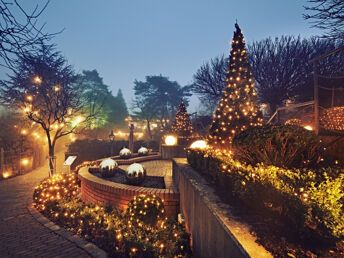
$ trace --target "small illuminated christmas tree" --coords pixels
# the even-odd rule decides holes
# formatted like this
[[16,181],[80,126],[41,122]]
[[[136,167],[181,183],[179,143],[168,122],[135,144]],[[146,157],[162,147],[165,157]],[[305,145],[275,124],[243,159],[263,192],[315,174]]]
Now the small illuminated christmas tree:
[[191,123],[190,119],[185,106],[184,102],[182,101],[178,108],[178,110],[176,114],[176,117],[172,125],[171,129],[172,133],[174,133],[179,136],[186,137],[186,138],[192,136],[193,134],[193,127]]
[[230,149],[233,137],[237,134],[249,128],[250,127],[262,125],[263,120],[260,113],[256,100],[257,96],[245,46],[245,41],[242,33],[237,23],[235,24],[236,30],[233,37],[227,74],[227,85],[224,89],[218,106],[214,115],[208,138],[209,143],[214,146],[221,149]]

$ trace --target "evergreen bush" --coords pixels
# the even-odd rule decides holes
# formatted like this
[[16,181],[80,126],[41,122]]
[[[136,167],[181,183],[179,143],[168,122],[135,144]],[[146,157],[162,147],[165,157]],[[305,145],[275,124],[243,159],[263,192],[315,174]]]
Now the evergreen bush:
[[291,125],[267,125],[260,127],[254,127],[246,130],[235,136],[233,140],[233,150],[235,159],[254,165],[262,162],[267,165],[272,165],[280,167],[289,168],[295,167],[297,168],[314,166],[320,162],[323,154],[323,147],[319,139],[314,132],[305,129],[299,126]]

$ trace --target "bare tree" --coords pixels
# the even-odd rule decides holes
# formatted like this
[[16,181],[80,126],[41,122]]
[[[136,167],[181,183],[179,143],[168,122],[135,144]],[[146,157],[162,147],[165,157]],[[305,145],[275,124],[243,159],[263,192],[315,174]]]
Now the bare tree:
[[19,56],[24,56],[29,52],[36,51],[41,42],[51,39],[56,34],[43,33],[44,24],[39,26],[38,18],[46,8],[49,3],[49,0],[40,8],[37,4],[33,10],[34,11],[28,11],[23,8],[21,4],[19,4],[17,0],[0,0],[0,60],[1,58],[0,66],[9,68],[13,67],[13,61]]
[[[309,39],[302,39],[299,37],[285,36],[273,40],[270,38],[252,43],[248,47],[249,56],[253,74],[256,81],[256,85],[260,102],[265,103],[270,105],[271,113],[279,106],[283,106],[287,100],[300,102],[301,101],[313,100],[313,68],[309,61],[336,49],[342,42],[325,39],[319,39],[314,37]],[[319,72],[321,75],[332,76],[339,74],[343,71],[344,61],[344,52],[322,61],[319,67],[321,68]]]
[[28,119],[40,125],[46,135],[49,148],[50,166],[51,173],[55,173],[54,158],[54,151],[55,145],[58,139],[74,132],[79,128],[80,123],[89,121],[90,116],[83,116],[82,112],[83,108],[80,98],[81,94],[81,89],[79,85],[75,84],[76,78],[72,67],[66,64],[66,60],[61,56],[59,52],[55,52],[52,46],[43,45],[40,49],[38,54],[21,57],[15,64],[14,74],[6,81],[1,81],[0,86],[1,99],[3,104],[11,106],[22,111]]
[[199,68],[194,76],[193,86],[192,88],[193,92],[197,94],[204,105],[205,105],[211,110],[213,110],[221,96],[223,88],[225,87],[227,78],[226,73],[228,66],[228,59],[223,56],[213,58],[204,64]]
[[309,5],[304,7],[308,13],[304,14],[304,18],[311,20],[311,24],[315,27],[325,30],[326,32],[324,35],[324,37],[339,39],[339,38],[344,39],[344,1],[340,0],[308,0]]
[[[259,100],[262,103],[269,104],[271,113],[279,106],[283,106],[287,100],[301,102],[313,99],[313,79],[312,75],[313,69],[309,61],[330,52],[339,46],[344,44],[342,40],[321,39],[313,37],[309,39],[301,39],[300,37],[286,36],[274,39],[268,38],[248,45],[248,51],[250,64],[256,84]],[[194,92],[199,95],[203,105],[208,103],[209,110],[213,110],[213,103],[217,103],[226,84],[226,73],[228,66],[225,58],[222,55],[201,66],[194,77]],[[344,67],[344,52],[340,52],[325,59],[323,59],[319,65],[319,75],[332,76],[342,75]]]

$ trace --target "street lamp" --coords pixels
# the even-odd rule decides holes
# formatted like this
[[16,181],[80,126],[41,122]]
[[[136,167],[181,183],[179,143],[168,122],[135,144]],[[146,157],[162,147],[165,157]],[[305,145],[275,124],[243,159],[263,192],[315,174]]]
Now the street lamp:
[[113,156],[113,145],[115,137],[113,130],[112,129],[109,135],[109,137],[111,145],[111,150],[110,154],[112,154],[109,156]]

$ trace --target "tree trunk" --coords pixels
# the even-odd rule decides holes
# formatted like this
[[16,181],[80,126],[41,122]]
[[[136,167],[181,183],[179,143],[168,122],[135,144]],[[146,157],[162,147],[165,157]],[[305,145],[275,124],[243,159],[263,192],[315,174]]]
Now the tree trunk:
[[56,157],[54,155],[54,143],[53,145],[49,144],[49,165],[50,175],[53,176],[55,174],[56,170]]
[[49,151],[48,163],[49,165],[49,176],[53,176],[55,174],[56,170],[56,157],[54,155],[55,140],[51,141],[51,139],[49,131],[46,132],[47,135]]

